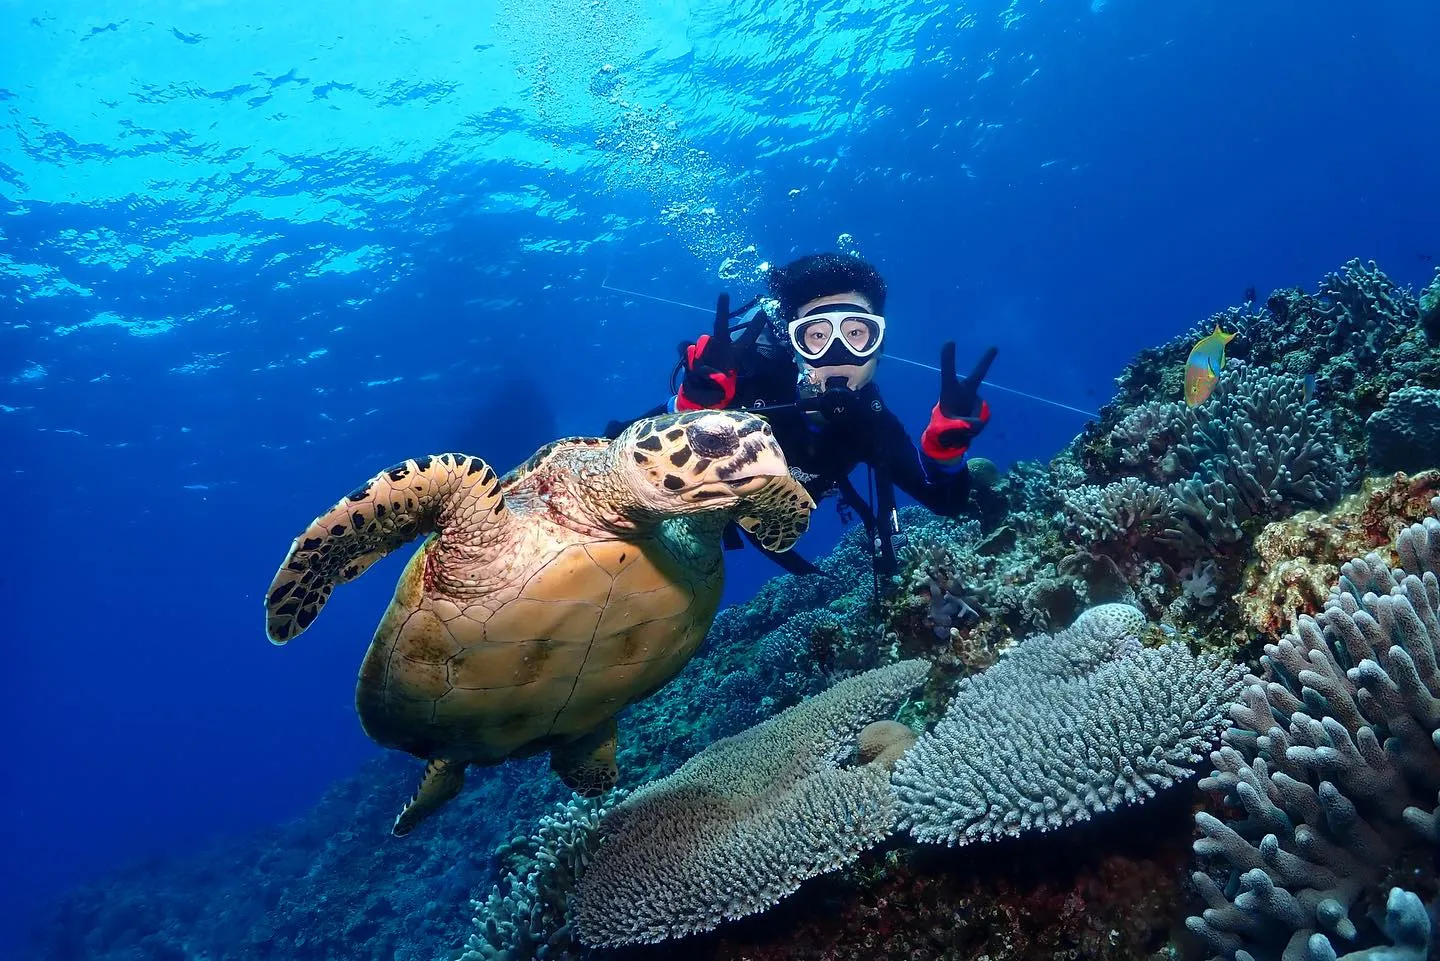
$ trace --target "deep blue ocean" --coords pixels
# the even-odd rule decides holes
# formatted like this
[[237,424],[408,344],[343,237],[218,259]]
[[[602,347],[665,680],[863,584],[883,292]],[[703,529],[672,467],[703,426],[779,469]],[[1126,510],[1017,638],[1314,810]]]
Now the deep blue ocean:
[[[1107,399],[1124,362],[1257,290],[1314,283],[1352,257],[1375,261],[1399,283],[1423,286],[1440,256],[1440,76],[1434,64],[1440,5],[1428,0],[1219,3],[1064,0],[956,3],[495,0],[487,3],[7,3],[0,7],[0,426],[5,492],[3,729],[5,733],[0,952],[65,888],[137,859],[168,855],[296,816],[378,749],[361,733],[352,703],[357,665],[405,555],[390,558],[332,600],[322,628],[279,650],[263,635],[261,595],[296,532],[358,482],[405,456],[459,449],[507,467],[553,436],[594,433],[665,399],[677,343],[706,331],[716,293],[758,294],[761,266],[818,250],[849,249],[875,262],[890,281],[888,353],[877,382],[917,435],[935,398],[935,374],[897,358],[934,365],[941,340],[956,339],[962,368],[994,343],[992,423],[972,451],[1002,464],[1054,455]],[[728,599],[743,599],[776,570],[749,550],[732,555]],[[823,554],[841,527],[824,507],[801,550]]]

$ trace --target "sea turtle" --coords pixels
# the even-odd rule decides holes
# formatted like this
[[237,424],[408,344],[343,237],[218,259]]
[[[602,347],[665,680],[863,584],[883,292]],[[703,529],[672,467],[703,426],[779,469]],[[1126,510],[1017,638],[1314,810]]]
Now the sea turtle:
[[378,474],[321,516],[295,539],[266,596],[267,634],[281,645],[312,624],[336,584],[353,580],[376,560],[419,536],[426,538],[406,565],[361,666],[355,702],[364,730],[375,742],[428,760],[419,789],[397,818],[391,833],[402,835],[459,792],[467,764],[488,765],[549,750],[553,769],[568,786],[588,796],[606,791],[617,781],[615,714],[661,687],[677,674],[700,645],[718,608],[723,580],[721,532],[734,519],[770,550],[786,551],[807,528],[814,502],[789,470],[768,424],[756,415],[734,411],[695,411],[639,420],[614,440],[569,437],[547,445],[501,479],[480,458],[450,453],[408,460]]

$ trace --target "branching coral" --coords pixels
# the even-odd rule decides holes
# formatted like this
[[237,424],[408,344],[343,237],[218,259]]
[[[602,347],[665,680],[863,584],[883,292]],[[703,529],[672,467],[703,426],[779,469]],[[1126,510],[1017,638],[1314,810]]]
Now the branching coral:
[[1110,442],[1121,466],[1126,469],[1136,471],[1157,481],[1165,479],[1164,459],[1169,452],[1186,434],[1190,425],[1184,406],[1173,402],[1152,401],[1137,406],[1118,422],[1111,433]]
[[1208,402],[1191,409],[1192,424],[1174,451],[1183,469],[1218,476],[1236,491],[1234,495],[1249,515],[1266,515],[1275,511],[1322,505],[1337,500],[1353,477],[1347,459],[1339,452],[1328,414],[1307,395],[1303,379],[1234,362],[1226,370]]
[[[1230,714],[1235,723],[1212,758],[1216,770],[1201,784],[1244,812],[1244,819],[1227,822],[1205,812],[1196,815],[1202,837],[1195,842],[1196,853],[1219,860],[1230,876],[1223,886],[1201,871],[1193,878],[1208,907],[1188,925],[1220,955],[1242,959],[1279,956],[1288,961],[1312,957],[1323,940],[1375,944],[1378,900],[1394,881],[1433,888],[1440,767],[1440,600],[1440,520],[1430,518],[1401,532],[1395,547],[1402,567],[1394,571],[1376,553],[1346,564],[1324,610],[1317,617],[1301,616],[1294,633],[1265,648],[1262,676],[1251,675]],[[1440,497],[1431,506],[1440,515]]]
[[1191,774],[1223,725],[1223,707],[1239,687],[1239,670],[1215,658],[1196,658],[1179,642],[1142,650],[1139,638],[1146,622],[1138,610],[1126,605],[1105,605],[1089,610],[1072,627],[1053,636],[1036,636],[1019,643],[988,671],[963,681],[945,716],[897,765],[893,778],[901,804],[901,827],[919,840],[958,845],[1036,830],[1051,830],[1148,797]]
[[583,948],[573,942],[568,923],[569,906],[576,882],[598,841],[596,829],[602,815],[625,796],[622,790],[602,799],[575,799],[559,804],[554,811],[540,820],[533,835],[512,839],[495,852],[504,864],[499,881],[484,901],[473,901],[475,930],[469,937],[459,961],[525,961],[542,956],[557,961],[583,956]]
[[[1155,541],[1182,559],[1198,558],[1245,539],[1247,523],[1278,518],[1301,508],[1323,506],[1339,498],[1354,475],[1335,441],[1328,416],[1306,393],[1299,378],[1266,372],[1235,361],[1226,370],[1209,401],[1195,408],[1172,404],[1173,420],[1184,425],[1164,459],[1151,465],[1150,473],[1161,478],[1189,477],[1172,481],[1167,488],[1166,524],[1150,518],[1146,523],[1163,528]],[[1133,480],[1129,490],[1146,493],[1155,489]]]
[[1158,530],[1166,513],[1167,497],[1165,490],[1131,476],[1105,485],[1085,485],[1063,494],[1063,508],[1067,524],[1066,538],[1076,543],[1086,545],[1091,552],[1130,553],[1142,539]]

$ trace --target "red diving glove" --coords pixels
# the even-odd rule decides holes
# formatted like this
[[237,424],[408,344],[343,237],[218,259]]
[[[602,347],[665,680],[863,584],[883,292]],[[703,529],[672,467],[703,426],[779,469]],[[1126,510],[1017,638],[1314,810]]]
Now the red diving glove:
[[999,350],[990,346],[970,375],[963,382],[955,377],[955,345],[954,341],[943,344],[941,352],[941,377],[939,401],[932,410],[930,420],[921,438],[921,449],[929,457],[943,464],[955,462],[965,454],[972,440],[984,429],[990,417],[988,403],[978,396],[978,390]]
[[737,376],[731,342],[729,296],[723,293],[718,296],[713,333],[700,336],[696,343],[682,345],[685,373],[675,401],[676,410],[722,409],[728,406],[735,397]]

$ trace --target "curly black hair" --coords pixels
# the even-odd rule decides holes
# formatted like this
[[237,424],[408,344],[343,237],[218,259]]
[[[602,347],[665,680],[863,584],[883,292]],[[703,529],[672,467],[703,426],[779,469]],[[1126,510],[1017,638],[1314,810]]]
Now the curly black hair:
[[886,284],[878,269],[854,255],[828,252],[804,256],[781,267],[771,268],[766,279],[770,292],[778,300],[782,321],[793,319],[802,305],[819,297],[851,291],[856,291],[865,295],[875,313],[883,314],[886,294]]

